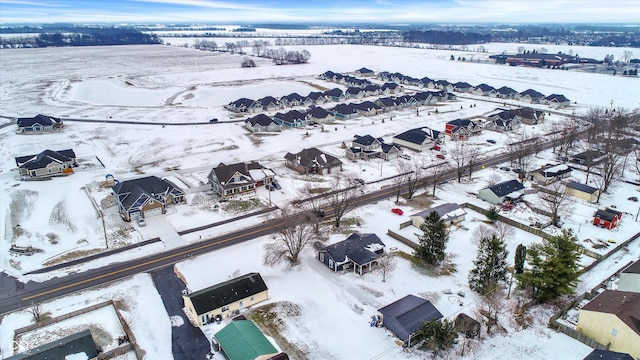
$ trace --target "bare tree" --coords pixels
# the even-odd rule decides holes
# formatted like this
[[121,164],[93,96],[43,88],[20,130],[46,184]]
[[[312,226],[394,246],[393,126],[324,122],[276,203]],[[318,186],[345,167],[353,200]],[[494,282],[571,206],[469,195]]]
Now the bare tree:
[[633,55],[633,52],[629,50],[624,50],[621,57],[621,61],[624,63],[629,63],[630,60]]
[[426,166],[425,159],[421,156],[414,156],[411,161],[407,162],[404,166],[404,170],[406,170],[405,183],[407,191],[407,199],[410,200],[418,189],[418,183]]
[[482,320],[482,321],[486,326],[487,334],[491,334],[492,328],[497,325],[500,316],[506,310],[502,300],[503,292],[498,286],[493,289],[485,293],[477,305],[476,310],[477,318]]
[[499,222],[494,223],[495,232],[499,239],[503,240],[504,241],[505,239],[514,237],[516,233],[514,227],[503,222],[497,221]]
[[387,254],[383,256],[378,260],[378,265],[380,269],[382,276],[382,281],[385,282],[386,280],[386,276],[390,274],[395,270],[397,265],[394,256],[390,254]]
[[402,190],[405,185],[407,181],[407,175],[411,172],[411,167],[409,162],[404,160],[399,160],[396,164],[397,175],[392,179],[393,184],[396,197],[396,204],[399,200]]
[[473,232],[471,236],[472,241],[479,244],[482,239],[485,238],[491,238],[495,233],[496,235],[496,229],[493,228],[489,226],[482,224],[478,226],[477,226],[475,230]]
[[497,184],[501,181],[501,176],[494,172],[492,172],[486,179],[487,186],[489,187],[493,186]]
[[275,239],[269,242],[264,246],[265,252],[263,260],[265,265],[272,266],[282,263],[286,263],[291,266],[293,266],[299,263],[299,256],[303,249],[308,245],[314,234],[312,226],[308,223],[300,221],[299,217],[294,216],[287,208],[282,208],[275,216],[274,221],[281,226],[280,230],[275,234]]
[[430,177],[432,188],[432,197],[435,197],[436,193],[436,188],[440,183],[444,174],[450,170],[450,166],[448,162],[443,162],[443,163],[431,165],[428,169],[428,176]]
[[541,207],[549,213],[551,218],[551,223],[557,225],[561,217],[569,214],[572,209],[569,196],[565,191],[565,185],[559,182],[555,182],[544,188],[540,188],[539,198]]
[[467,149],[468,147],[468,165],[469,179],[471,179],[473,170],[473,168],[476,164],[476,162],[479,158],[480,154],[480,150],[477,144],[468,144]]
[[587,140],[590,141],[594,140],[603,130],[607,121],[608,121],[608,117],[603,108],[593,107],[595,108],[590,108],[584,118],[589,125],[587,132]]
[[351,184],[348,178],[337,174],[337,176],[332,179],[332,189],[334,190],[327,195],[327,203],[331,210],[333,210],[334,222],[336,228],[340,227],[340,223],[344,215],[355,207],[356,193],[356,187]]
[[32,316],[33,321],[36,323],[40,323],[43,319],[43,310],[40,304],[36,303],[32,303],[30,308],[28,310],[29,312]]
[[302,201],[310,212],[308,216],[309,221],[314,228],[314,232],[318,233],[320,229],[320,223],[319,218],[322,213],[323,207],[325,204],[325,197],[322,195],[331,189],[327,187],[322,187],[313,183],[306,183],[301,190]]
[[252,58],[250,58],[246,56],[242,59],[241,67],[245,68],[256,67],[256,65]]
[[529,136],[524,133],[518,133],[510,135],[510,141],[508,145],[508,149],[512,166],[519,168],[522,174],[525,174],[529,169],[533,161],[533,155],[538,142],[538,138]]
[[463,141],[456,141],[453,149],[451,149],[449,153],[451,158],[454,162],[457,180],[460,184],[464,171],[469,161],[470,156],[470,147]]

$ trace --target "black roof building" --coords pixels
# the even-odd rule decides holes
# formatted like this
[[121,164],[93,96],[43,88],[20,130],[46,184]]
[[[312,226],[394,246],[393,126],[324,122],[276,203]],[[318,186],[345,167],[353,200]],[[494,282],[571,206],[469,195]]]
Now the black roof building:
[[635,360],[630,354],[611,351],[605,350],[594,349],[591,353],[586,356],[583,360]]
[[197,314],[204,314],[221,307],[257,294],[262,292],[268,290],[267,286],[259,273],[250,273],[186,295],[190,299]]
[[53,341],[21,353],[5,358],[7,360],[37,360],[60,359],[65,359],[67,356],[82,353],[84,353],[90,360],[98,356],[98,351],[90,330],[87,329],[72,335]]
[[270,117],[262,113],[250,118],[249,118],[245,120],[245,123],[249,123],[252,125],[269,126],[272,122],[273,124],[273,119]]
[[378,310],[383,316],[383,326],[391,331],[401,340],[411,347],[411,338],[422,326],[426,322],[441,319],[443,316],[433,304],[428,300],[412,295],[408,295]]
[[523,185],[520,181],[516,180],[510,180],[495,185],[488,188],[498,197],[502,197],[510,194],[524,189]]
[[40,114],[34,117],[30,118],[18,118],[17,123],[18,127],[30,127],[38,124],[44,126],[51,126],[62,123],[61,119]]
[[15,158],[16,166],[30,170],[35,169],[40,169],[45,167],[52,162],[62,163],[69,162],[74,162],[76,155],[72,149],[67,149],[58,151],[46,150],[36,155],[32,155],[17,157]]

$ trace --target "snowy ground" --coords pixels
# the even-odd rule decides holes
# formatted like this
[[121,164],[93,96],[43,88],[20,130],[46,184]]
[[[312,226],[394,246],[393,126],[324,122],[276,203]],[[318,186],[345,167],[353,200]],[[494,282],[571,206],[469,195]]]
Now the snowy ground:
[[[309,65],[277,66],[258,58],[258,68],[240,69],[241,56],[162,46],[124,46],[118,47],[2,50],[0,116],[32,116],[39,113],[76,118],[174,122],[203,121],[216,116],[223,124],[173,127],[66,122],[64,132],[37,136],[16,136],[14,125],[0,128],[0,155],[7,160],[0,165],[0,219],[3,250],[13,243],[36,246],[45,252],[28,257],[10,256],[5,249],[0,255],[0,269],[24,280],[40,281],[78,268],[34,276],[22,274],[54,262],[101,250],[105,247],[102,224],[92,200],[105,209],[109,248],[160,236],[165,241],[117,256],[119,260],[130,259],[264,221],[262,216],[179,237],[176,231],[231,218],[238,214],[218,208],[208,192],[189,192],[187,204],[170,207],[167,216],[149,219],[146,228],[122,222],[108,200],[109,190],[99,185],[109,173],[122,180],[146,174],[165,176],[192,189],[205,184],[208,170],[219,163],[255,160],[274,169],[283,188],[273,192],[257,190],[263,207],[271,203],[282,206],[299,196],[299,189],[310,180],[283,167],[283,155],[310,146],[319,146],[329,153],[344,157],[340,144],[358,134],[386,138],[413,127],[428,126],[441,131],[445,122],[457,118],[483,115],[500,105],[473,96],[440,106],[437,115],[425,107],[417,117],[414,111],[401,111],[367,118],[360,118],[313,130],[296,129],[269,136],[252,136],[238,123],[224,123],[239,118],[221,107],[240,97],[256,98],[308,92],[337,86],[314,77],[326,71],[351,72],[363,66],[379,71],[397,71],[407,75],[511,87],[521,92],[530,87],[547,94],[560,93],[578,103],[565,113],[582,112],[591,106],[637,107],[637,79],[591,74],[449,61],[450,51],[359,46],[307,46],[312,55]],[[483,217],[468,210],[467,220],[452,235],[448,247],[458,271],[449,277],[427,274],[399,258],[398,269],[383,284],[380,274],[333,274],[314,259],[311,248],[303,255],[302,264],[292,270],[264,267],[261,260],[262,246],[269,238],[261,238],[179,264],[193,290],[225,280],[233,273],[261,272],[269,288],[272,301],[290,301],[302,308],[300,318],[287,319],[286,336],[315,359],[348,358],[355,353],[378,359],[422,358],[423,354],[401,352],[384,330],[367,326],[375,310],[409,293],[429,297],[444,315],[454,317],[462,310],[472,315],[478,297],[467,288],[467,275],[477,249],[470,236]],[[158,296],[148,276],[141,275],[127,281],[45,304],[45,308],[55,316],[110,298],[127,302],[133,330],[150,360],[170,357],[170,322]],[[522,331],[504,320],[508,333],[488,338],[467,358],[498,359],[508,353],[533,359],[546,359],[560,353],[579,360],[591,350],[575,340],[545,329],[550,312],[541,309],[534,314],[534,326]],[[616,204],[626,215],[620,227],[611,232],[587,224],[595,206],[575,201],[573,215],[564,221],[580,238],[625,240],[640,229],[634,219],[639,207],[625,198],[639,193],[637,187],[622,183],[614,192],[603,196],[602,205]],[[39,182],[18,182],[13,157],[37,153],[47,148],[55,150],[73,148],[84,166],[72,176]],[[347,216],[359,216],[363,225],[351,231],[374,232],[389,246],[408,252],[408,248],[385,235],[388,228],[410,237],[418,230],[411,227],[398,231],[398,225],[423,208],[410,203],[400,204],[406,214],[400,218],[388,211],[397,205],[390,199],[358,209]],[[488,167],[463,184],[447,183],[437,190],[437,202],[469,202],[485,206],[471,194],[488,185],[486,180],[496,174],[504,180],[514,178],[514,173]],[[640,255],[638,242],[584,276],[579,292],[594,286],[623,263]],[[344,163],[346,172],[369,182],[398,173],[393,162],[361,161]],[[3,354],[11,350],[12,330],[30,323],[30,319],[24,312],[7,315],[0,325]],[[486,156],[497,153],[508,139],[504,134],[485,132],[476,140]],[[523,128],[529,134],[548,131],[565,118],[554,113],[543,126]],[[528,244],[540,240],[521,231],[507,245],[512,255],[518,243]],[[526,222],[532,215],[518,207],[510,215]],[[86,314],[86,322],[102,322],[103,314]],[[539,165],[553,160],[553,153],[540,153]],[[442,290],[465,291],[465,297],[443,295]],[[201,269],[214,262],[217,270],[203,275]],[[99,267],[114,260],[106,258],[86,266]],[[381,188],[386,183],[366,184],[365,191]],[[349,234],[332,234],[329,241],[339,241]],[[46,234],[58,235],[58,244],[51,244]],[[605,57],[586,54],[587,49],[573,49],[583,56]],[[487,49],[502,48],[507,44],[488,44]],[[637,181],[637,175],[628,170],[627,179]],[[581,182],[583,174],[574,170],[574,178]],[[605,54],[622,50],[597,48]],[[435,151],[423,155],[434,161]],[[14,234],[17,223],[25,231]],[[496,140],[498,145],[488,145],[487,138]],[[584,265],[594,260],[583,258]]]

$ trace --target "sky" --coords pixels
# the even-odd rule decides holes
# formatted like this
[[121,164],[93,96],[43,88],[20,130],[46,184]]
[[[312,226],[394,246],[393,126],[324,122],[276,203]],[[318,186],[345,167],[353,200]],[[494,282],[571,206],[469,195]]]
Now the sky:
[[396,24],[425,23],[627,23],[636,24],[640,22],[640,2],[636,0],[557,0],[551,1],[525,0],[319,0],[303,1],[291,0],[89,0],[0,0],[0,24],[69,22],[80,23],[200,23],[223,24],[246,23],[373,23]]

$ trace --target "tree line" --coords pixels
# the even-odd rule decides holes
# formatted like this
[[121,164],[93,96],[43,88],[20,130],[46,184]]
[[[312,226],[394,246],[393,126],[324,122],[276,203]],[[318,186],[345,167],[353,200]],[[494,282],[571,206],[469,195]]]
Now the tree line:
[[77,27],[70,29],[70,32],[44,32],[32,37],[0,38],[0,45],[12,47],[53,47],[76,46],[126,45],[139,44],[160,44],[161,42],[155,34],[150,34],[144,33],[132,28],[124,28],[112,27],[108,28],[98,27],[94,28],[88,27]]

